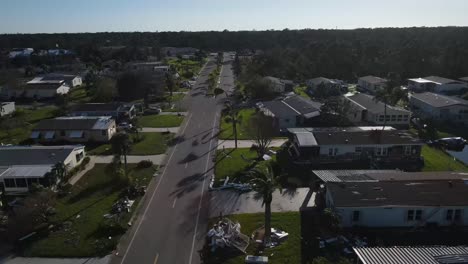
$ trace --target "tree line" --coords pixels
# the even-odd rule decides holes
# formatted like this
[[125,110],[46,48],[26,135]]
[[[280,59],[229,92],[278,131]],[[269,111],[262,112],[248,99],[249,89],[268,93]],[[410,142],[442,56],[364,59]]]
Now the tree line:
[[302,80],[318,76],[354,80],[359,76],[370,74],[385,76],[389,72],[398,72],[403,78],[431,75],[437,75],[454,78],[458,78],[468,74],[468,70],[465,63],[468,59],[468,27],[440,27],[436,28],[391,28],[344,30],[285,30],[221,32],[134,32],[130,33],[118,32],[64,34],[0,34],[0,48],[6,50],[16,47],[30,47],[44,49],[54,47],[58,44],[62,48],[74,50],[84,61],[102,57],[101,47],[129,46],[128,51],[136,51],[135,47],[150,47],[153,54],[159,54],[158,47],[171,46],[181,47],[188,46],[210,51],[228,50],[241,51],[246,49],[255,50],[259,49],[265,51],[264,55],[257,57],[255,62],[257,66],[253,68],[259,75],[271,75],[294,80]]

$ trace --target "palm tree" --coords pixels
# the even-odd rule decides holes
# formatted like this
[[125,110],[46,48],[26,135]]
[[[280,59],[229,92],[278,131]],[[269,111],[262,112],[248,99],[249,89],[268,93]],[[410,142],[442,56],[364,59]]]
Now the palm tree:
[[398,74],[390,72],[387,76],[387,82],[382,89],[377,90],[374,100],[384,102],[384,121],[382,129],[384,132],[387,121],[387,104],[393,105],[405,97],[405,93],[401,92],[401,90],[399,86],[400,82],[400,78]]
[[265,207],[265,228],[264,245],[266,246],[270,245],[271,239],[271,205],[273,192],[278,189],[281,193],[281,187],[279,183],[279,176],[275,174],[270,164],[266,166],[257,167],[249,171],[249,176],[253,177],[249,180],[252,185],[253,189],[256,193],[256,197],[262,199],[263,203]]
[[231,102],[226,100],[225,105],[225,106],[222,112],[226,117],[225,116],[225,121],[232,124],[233,132],[235,143],[235,149],[239,148],[238,147],[238,143],[237,126],[241,121],[241,117],[239,114],[239,109],[235,108]]
[[111,138],[111,144],[112,150],[115,156],[120,160],[121,156],[123,156],[124,157],[125,173],[127,173],[127,155],[130,151],[131,144],[129,135],[125,132],[121,132],[116,134]]

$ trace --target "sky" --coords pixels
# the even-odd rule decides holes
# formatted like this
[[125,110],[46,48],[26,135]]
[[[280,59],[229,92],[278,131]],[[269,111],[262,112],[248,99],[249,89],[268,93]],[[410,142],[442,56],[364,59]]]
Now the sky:
[[194,0],[190,1],[186,0],[0,0],[0,33],[51,33],[74,32],[131,31],[180,31],[237,30],[298,29],[309,28],[342,29],[388,27],[439,26],[468,26],[468,0],[462,0]]

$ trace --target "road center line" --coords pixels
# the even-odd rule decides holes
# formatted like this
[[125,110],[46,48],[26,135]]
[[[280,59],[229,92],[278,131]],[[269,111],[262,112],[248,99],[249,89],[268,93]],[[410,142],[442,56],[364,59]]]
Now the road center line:
[[[130,249],[137,234],[140,228],[144,218],[147,213],[151,203],[152,203],[154,197],[165,175],[166,170],[167,168],[167,164],[169,164],[178,146],[178,144],[176,144],[167,162],[161,175],[161,177],[157,184],[153,193],[143,213],[140,217],[140,220],[135,231],[122,259],[121,263],[123,263],[125,260],[129,250]],[[188,118],[187,122],[182,132],[182,134],[184,133],[190,120],[192,116],[192,113]],[[158,253],[155,260],[155,264],[159,255]]]
[[189,167],[188,166],[188,162],[185,163],[185,168]]
[[175,208],[176,200],[177,202],[177,196],[174,200],[172,207],[173,208]]
[[[189,264],[193,263],[192,262],[192,258],[195,244],[195,241],[197,233],[201,209],[205,183],[206,179],[206,174],[203,179],[201,194],[199,202],[197,215],[195,228],[192,241],[192,245],[189,260]],[[205,175],[206,173],[208,168],[209,161],[211,157],[210,155],[212,151],[211,151],[213,139],[214,134],[216,130],[215,126],[218,114],[216,112],[214,119],[212,127],[213,127],[212,134],[212,138],[210,141],[209,147],[209,151],[207,155],[207,158],[205,168]]]

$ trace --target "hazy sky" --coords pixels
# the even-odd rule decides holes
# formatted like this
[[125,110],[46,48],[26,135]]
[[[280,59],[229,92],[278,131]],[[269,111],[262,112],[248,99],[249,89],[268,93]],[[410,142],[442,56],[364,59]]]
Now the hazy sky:
[[75,32],[124,31],[172,31],[233,30],[245,30],[323,28],[393,27],[426,26],[468,26],[468,0],[462,0],[195,0],[38,0],[0,0],[0,33]]

